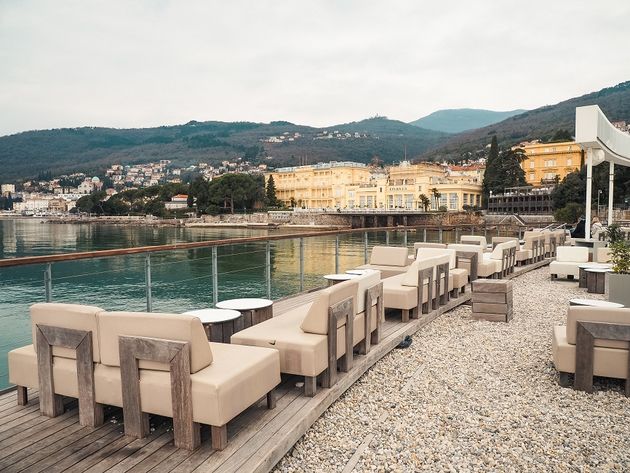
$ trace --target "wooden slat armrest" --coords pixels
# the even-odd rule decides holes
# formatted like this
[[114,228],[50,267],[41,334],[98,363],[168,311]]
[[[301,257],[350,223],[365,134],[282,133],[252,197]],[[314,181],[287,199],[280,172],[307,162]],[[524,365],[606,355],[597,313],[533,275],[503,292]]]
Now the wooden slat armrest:
[[345,354],[342,361],[341,367],[342,371],[347,372],[352,368],[353,360],[353,335],[354,307],[352,298],[348,298],[330,307],[328,313],[328,333],[327,337],[328,345],[328,365],[326,379],[324,383],[325,387],[333,386],[336,382],[337,378],[337,341],[338,321],[345,321]]
[[[431,311],[433,295],[433,276],[434,270],[433,266],[428,268],[420,269],[418,272],[418,299],[417,307],[415,311],[415,317],[421,312],[426,314]],[[423,300],[424,286],[424,281],[428,279],[428,295],[426,305]]]
[[[378,344],[380,341],[380,332],[382,321],[384,317],[383,290],[383,283],[379,282],[366,290],[365,295],[364,328],[364,339],[362,349],[362,354],[367,354],[370,350],[371,344]],[[373,333],[371,329],[371,319],[372,307],[376,302],[376,327]]]
[[470,270],[469,277],[470,283],[477,279],[478,269],[478,252],[460,251],[459,249],[456,253],[456,267],[459,268],[460,266],[460,261],[468,261],[470,265]]

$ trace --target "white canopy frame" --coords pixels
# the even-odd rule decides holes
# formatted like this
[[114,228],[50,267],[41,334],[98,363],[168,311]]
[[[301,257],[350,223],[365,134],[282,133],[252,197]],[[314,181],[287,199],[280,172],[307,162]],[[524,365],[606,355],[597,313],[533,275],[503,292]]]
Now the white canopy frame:
[[607,160],[610,164],[609,181],[608,210],[608,225],[613,223],[614,165],[630,166],[630,134],[623,133],[612,125],[597,105],[576,107],[576,128],[575,139],[585,152],[587,171],[585,214],[586,221],[585,228],[585,239],[591,239],[591,218],[592,172],[593,167]]

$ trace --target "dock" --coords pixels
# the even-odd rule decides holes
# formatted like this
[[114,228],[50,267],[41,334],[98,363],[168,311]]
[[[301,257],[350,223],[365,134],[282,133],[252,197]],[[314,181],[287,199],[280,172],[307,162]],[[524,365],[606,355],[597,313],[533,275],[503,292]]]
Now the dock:
[[[65,471],[90,472],[136,472],[159,471],[186,472],[269,472],[316,420],[355,382],[380,359],[394,349],[408,335],[414,335],[442,314],[470,301],[471,293],[469,284],[465,293],[430,313],[403,324],[397,311],[388,312],[382,328],[382,340],[365,355],[355,355],[353,368],[347,373],[340,372],[338,382],[330,389],[318,389],[314,397],[303,396],[302,378],[285,375],[277,389],[277,404],[275,409],[269,411],[263,398],[228,424],[228,446],[222,451],[213,451],[209,439],[209,427],[203,426],[201,447],[192,452],[173,447],[172,420],[155,416],[151,417],[151,434],[142,440],[124,436],[121,408],[107,407],[105,411],[105,424],[96,428],[79,426],[77,403],[75,399],[65,398],[66,412],[54,419],[40,415],[37,391],[29,389],[29,403],[25,406],[18,406],[16,390],[9,390],[0,394],[0,471],[15,472]],[[312,301],[317,295],[314,291],[278,301],[274,304],[274,314],[279,315],[295,307]],[[550,263],[546,260],[518,268],[508,277],[512,278]]]

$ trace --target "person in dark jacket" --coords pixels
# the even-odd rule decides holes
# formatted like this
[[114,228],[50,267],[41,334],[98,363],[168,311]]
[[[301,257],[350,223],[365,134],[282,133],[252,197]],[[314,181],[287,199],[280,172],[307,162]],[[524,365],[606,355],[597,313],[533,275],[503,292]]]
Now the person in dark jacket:
[[580,217],[574,229],[572,230],[571,235],[572,238],[585,238],[585,226],[586,222],[584,217]]

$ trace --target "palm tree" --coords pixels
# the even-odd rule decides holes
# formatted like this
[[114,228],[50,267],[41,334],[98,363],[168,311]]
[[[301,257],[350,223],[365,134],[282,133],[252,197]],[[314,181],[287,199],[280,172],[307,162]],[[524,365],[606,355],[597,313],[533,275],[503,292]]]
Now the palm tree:
[[432,195],[435,201],[436,206],[435,204],[436,209],[439,208],[439,200],[441,196],[441,194],[438,189],[434,187],[431,190]]
[[419,200],[420,204],[424,209],[425,213],[429,209],[431,202],[429,197],[428,197],[424,194],[420,194],[419,196]]

